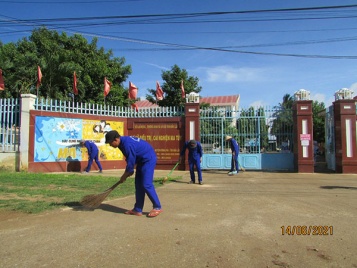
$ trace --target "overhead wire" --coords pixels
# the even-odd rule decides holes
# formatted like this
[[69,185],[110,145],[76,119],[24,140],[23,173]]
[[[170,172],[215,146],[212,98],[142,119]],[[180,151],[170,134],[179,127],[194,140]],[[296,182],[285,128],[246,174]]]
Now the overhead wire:
[[[280,9],[258,10],[235,11],[221,12],[185,13],[165,14],[154,14],[140,15],[118,16],[90,17],[72,18],[31,19],[17,19],[2,15],[3,19],[0,19],[0,26],[21,25],[25,27],[39,27],[44,26],[51,29],[64,30],[73,34],[77,33],[86,36],[141,44],[158,46],[158,48],[152,48],[153,51],[160,50],[190,50],[194,49],[236,53],[263,55],[286,56],[294,57],[315,58],[344,59],[356,59],[357,56],[341,56],[319,55],[306,55],[290,53],[275,53],[263,52],[245,51],[234,49],[248,47],[250,48],[259,47],[289,45],[294,45],[349,41],[355,41],[356,37],[333,38],[322,40],[314,40],[279,43],[249,45],[241,46],[219,47],[212,47],[194,46],[146,40],[92,33],[82,31],[80,32],[73,29],[77,28],[126,24],[139,24],[143,23],[147,24],[188,23],[225,23],[251,21],[299,20],[316,19],[336,19],[355,18],[355,15],[341,15],[331,14],[331,10],[351,9],[355,9],[357,5],[345,5],[343,6],[330,6],[316,7],[296,8]],[[267,13],[276,13],[280,15],[288,12],[297,14],[301,11],[315,11],[310,14],[316,17],[281,18],[269,18],[231,19],[209,20],[186,20],[189,18],[200,18],[210,16],[238,14]],[[321,14],[321,11],[328,10],[328,17],[323,17],[327,14]],[[317,18],[315,12],[320,10],[320,17]],[[102,22],[93,22],[101,19]],[[349,13],[351,10],[343,10]],[[121,22],[113,19],[121,19]],[[82,23],[73,24],[80,21]],[[181,21],[172,21],[177,19]],[[104,20],[110,20],[105,22]]]

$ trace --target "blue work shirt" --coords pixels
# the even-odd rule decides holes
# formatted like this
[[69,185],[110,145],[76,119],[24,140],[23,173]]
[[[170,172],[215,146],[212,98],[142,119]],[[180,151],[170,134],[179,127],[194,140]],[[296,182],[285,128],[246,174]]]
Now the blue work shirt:
[[180,156],[183,156],[185,154],[185,150],[188,149],[189,153],[188,154],[188,159],[199,159],[201,158],[203,153],[202,152],[202,147],[200,143],[201,142],[197,142],[197,146],[195,148],[191,148],[189,144],[191,142],[187,141],[184,144],[184,146],[180,154]]
[[120,143],[118,147],[126,158],[127,165],[125,171],[130,173],[134,171],[135,164],[142,164],[149,161],[156,160],[156,154],[152,146],[146,141],[134,136],[120,136]]
[[238,142],[234,139],[232,138],[230,142],[230,145],[232,153],[235,152],[236,155],[240,154],[239,153],[239,147]]
[[90,158],[95,158],[93,157],[98,156],[98,151],[99,153],[97,145],[95,143],[91,141],[86,141],[85,140],[84,145],[86,148],[88,152],[88,156],[89,154]]

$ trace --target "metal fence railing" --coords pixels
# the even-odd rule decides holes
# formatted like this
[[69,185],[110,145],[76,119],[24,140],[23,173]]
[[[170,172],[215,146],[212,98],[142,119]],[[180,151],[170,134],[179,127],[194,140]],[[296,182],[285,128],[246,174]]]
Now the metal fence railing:
[[169,117],[180,116],[184,114],[184,109],[180,107],[165,107],[145,108],[141,108],[137,111],[130,107],[125,107],[105,105],[101,104],[87,103],[82,103],[66,101],[55,100],[49,99],[35,99],[34,110],[57,112],[69,113],[84,114],[93,115],[108,116],[136,118],[141,117]]
[[[56,112],[81,114],[107,116],[132,118],[153,117],[172,117],[184,115],[184,107],[165,107],[145,108],[141,108],[137,111],[130,107],[123,107],[89,103],[82,103],[41,98],[35,100],[33,110]],[[19,151],[20,139],[20,111],[21,109],[20,100],[16,98],[12,98],[8,99],[0,99],[0,152],[15,152]]]
[[0,99],[0,152],[18,152],[19,150],[20,138],[19,140],[20,134],[20,102],[16,97],[11,99]]

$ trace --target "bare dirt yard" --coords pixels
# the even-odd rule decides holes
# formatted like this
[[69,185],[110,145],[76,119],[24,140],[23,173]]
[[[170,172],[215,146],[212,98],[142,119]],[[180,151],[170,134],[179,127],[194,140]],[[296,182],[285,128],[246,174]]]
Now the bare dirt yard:
[[[12,212],[0,213],[0,267],[67,267],[242,267],[357,267],[357,238],[356,234],[357,210],[357,175],[276,173],[268,172],[241,172],[235,176],[227,176],[225,171],[207,172],[203,173],[204,185],[188,185],[189,177],[188,172],[182,172],[183,179],[157,188],[164,212],[155,218],[140,217],[122,214],[127,210],[132,208],[135,200],[134,195],[105,202],[96,210],[86,210],[81,207],[72,207],[35,215],[29,215]],[[151,202],[146,198],[145,213],[151,210]]]

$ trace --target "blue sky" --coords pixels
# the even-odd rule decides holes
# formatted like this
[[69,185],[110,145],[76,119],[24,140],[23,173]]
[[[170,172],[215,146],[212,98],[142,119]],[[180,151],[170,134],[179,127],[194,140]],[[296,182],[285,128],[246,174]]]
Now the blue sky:
[[[357,5],[357,1],[338,0],[330,1],[298,0],[259,0],[255,1],[237,0],[172,1],[168,0],[42,0],[0,0],[0,39],[3,43],[14,42],[30,35],[33,28],[43,25],[58,31],[65,31],[70,35],[74,33],[81,33],[90,41],[94,36],[98,37],[98,45],[113,50],[116,57],[124,57],[133,70],[127,82],[132,81],[139,89],[139,97],[145,97],[148,88],[155,88],[156,81],[162,82],[161,75],[162,71],[170,70],[174,64],[187,71],[190,76],[198,77],[202,96],[233,95],[238,93],[241,97],[240,106],[244,108],[253,105],[274,106],[281,102],[285,94],[293,94],[300,89],[305,89],[311,92],[311,98],[325,103],[326,108],[334,102],[334,93],[341,88],[350,88],[357,94],[357,7],[307,10],[301,8],[353,5]],[[135,16],[128,18],[101,18],[111,16]],[[84,20],[62,20],[65,18],[91,18]],[[138,17],[138,15],[164,15],[171,16]],[[223,14],[212,14],[212,12],[223,12]],[[205,13],[197,16],[192,13]],[[51,19],[44,22],[39,19]],[[281,9],[298,9],[288,11]],[[269,12],[265,10],[281,10]]]

